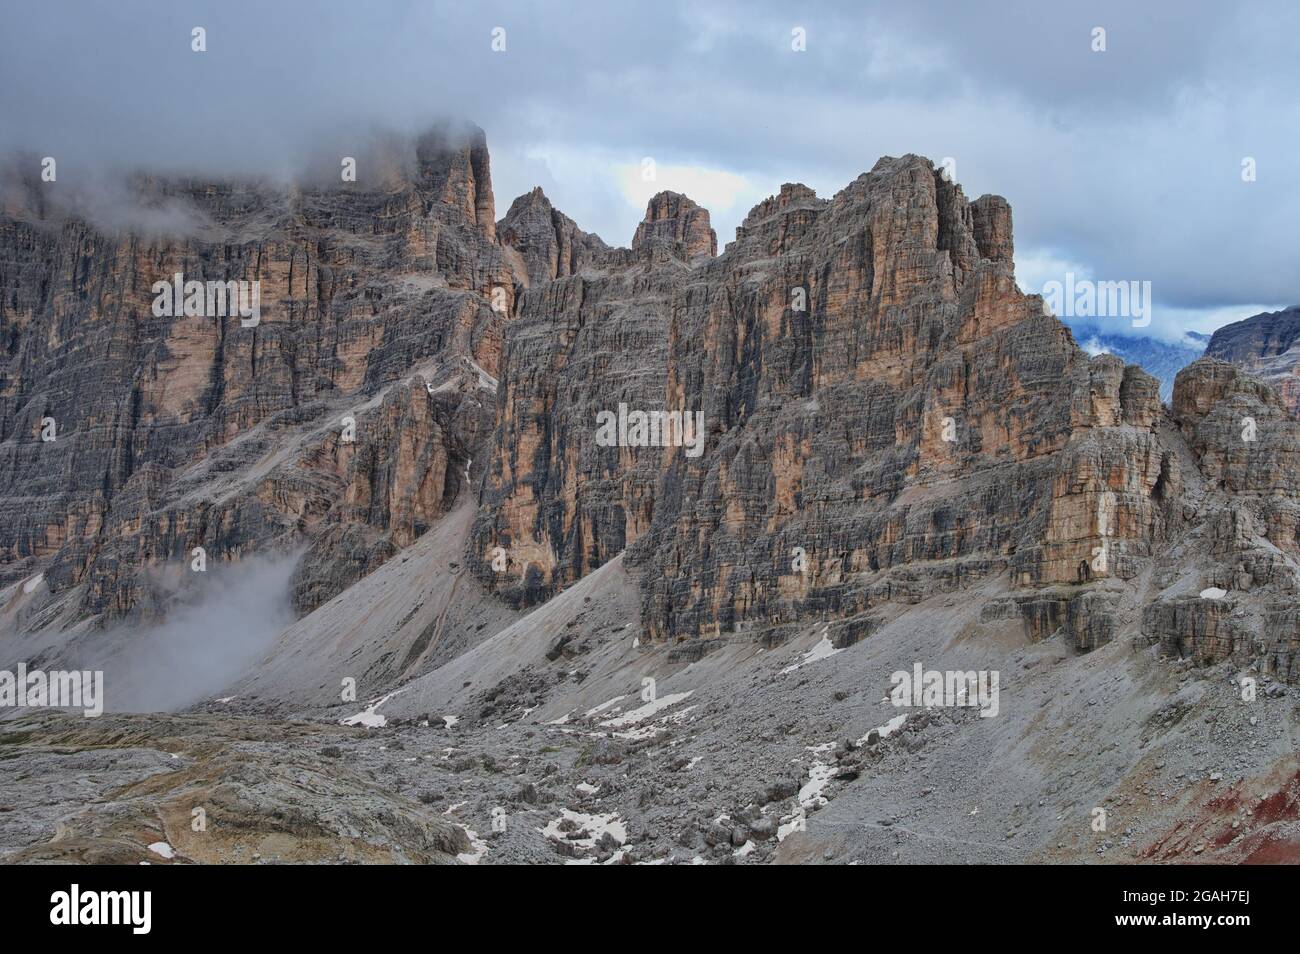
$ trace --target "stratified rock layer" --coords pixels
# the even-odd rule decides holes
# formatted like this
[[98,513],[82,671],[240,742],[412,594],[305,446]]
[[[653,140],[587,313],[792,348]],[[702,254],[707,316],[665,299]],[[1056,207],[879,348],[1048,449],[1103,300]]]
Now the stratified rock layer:
[[[1089,591],[1107,580],[1131,581],[1153,605],[1165,595],[1143,573],[1175,544],[1210,532],[1227,507],[1244,506],[1259,520],[1262,538],[1292,555],[1296,490],[1281,476],[1298,441],[1281,426],[1282,405],[1266,385],[1212,371],[1186,377],[1171,414],[1160,402],[1156,379],[1110,355],[1085,355],[1062,324],[1014,283],[1011,208],[995,195],[971,202],[925,159],[908,156],[882,161],[829,201],[793,183],[754,208],[721,258],[691,240],[694,204],[670,193],[653,199],[628,255],[620,250],[590,258],[586,270],[523,295],[504,348],[501,415],[470,555],[479,577],[518,605],[542,601],[626,548],[642,582],[644,630],[651,639],[711,638],[744,631],[774,642],[807,618],[867,622],[878,603],[912,602],[996,576],[1023,590],[1023,607],[1046,606],[1041,637],[1063,628],[1080,652],[1115,639],[1122,625],[1114,594]],[[698,457],[682,446],[599,446],[597,416],[621,403],[644,412],[701,412],[707,439]],[[1268,463],[1226,442],[1222,422],[1244,401],[1268,433]],[[1275,615],[1262,644],[1288,673],[1295,646]],[[1221,552],[1222,560],[1259,564],[1258,542],[1244,538]],[[1290,554],[1271,568],[1270,586],[1286,588],[1296,568]],[[1157,633],[1167,617],[1152,609],[1147,630]],[[1051,601],[1032,595],[1043,588],[1067,588]]]
[[[707,211],[677,192],[653,196],[628,248],[610,248],[555,209],[538,188],[516,200],[497,223],[483,133],[441,127],[357,183],[297,188],[140,180],[139,201],[173,217],[163,235],[93,225],[38,182],[7,188],[0,226],[0,469],[12,490],[0,500],[0,615],[23,630],[124,616],[158,616],[200,575],[183,572],[199,547],[210,560],[236,559],[255,549],[301,550],[293,590],[299,612],[313,611],[421,537],[471,488],[478,504],[463,559],[482,585],[515,608],[543,602],[623,553],[640,586],[642,637],[692,642],[696,657],[737,634],[775,644],[813,618],[838,648],[872,636],[895,605],[996,580],[1002,592],[980,611],[983,620],[1019,619],[1029,640],[1063,634],[1080,653],[1133,634],[1198,661],[1256,660],[1290,680],[1296,678],[1300,434],[1283,395],[1237,366],[1260,349],[1289,353],[1287,335],[1223,337],[1238,364],[1202,359],[1179,374],[1168,409],[1152,376],[1109,355],[1087,356],[1064,325],[1015,285],[1011,207],[997,195],[973,201],[922,157],[885,158],[829,200],[795,183],[754,207],[721,257]],[[180,271],[187,279],[260,281],[263,320],[250,328],[236,317],[153,317],[151,285]]]
[[[56,191],[64,184],[9,181],[0,222],[0,436],[0,584],[25,580],[43,607],[30,624],[162,613],[171,595],[150,568],[188,565],[199,546],[210,561],[235,559],[255,548],[313,545],[298,605],[308,610],[422,532],[460,487],[473,438],[494,412],[475,381],[494,375],[518,274],[496,239],[488,156],[482,131],[444,127],[419,138],[397,164],[361,165],[356,181],[287,190],[265,184],[139,180],[134,201],[183,212],[160,236],[92,224]],[[238,316],[154,317],[152,284],[178,273],[187,280],[260,282],[261,323],[246,326]],[[408,382],[420,370],[437,394]],[[506,307],[491,309],[494,288]],[[40,439],[49,423],[56,439]]]

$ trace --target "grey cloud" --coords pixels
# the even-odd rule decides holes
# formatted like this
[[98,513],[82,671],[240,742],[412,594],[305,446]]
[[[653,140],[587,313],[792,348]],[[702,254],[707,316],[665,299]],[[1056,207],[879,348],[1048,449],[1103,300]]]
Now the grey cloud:
[[[513,196],[541,183],[557,206],[613,243],[627,243],[639,216],[614,188],[528,158],[546,147],[734,171],[765,192],[797,179],[829,194],[888,153],[954,157],[967,193],[998,192],[1011,199],[1019,249],[1086,264],[1097,278],[1149,280],[1169,315],[1300,299],[1300,261],[1291,248],[1300,199],[1291,181],[1300,145],[1299,67],[1290,48],[1300,14],[1290,3],[943,3],[809,4],[680,2],[659,4],[377,3],[126,2],[69,8],[5,0],[0,38],[0,146],[59,156],[61,182],[111,168],[150,168],[286,176],[360,150],[381,130],[409,132],[445,116],[466,117],[485,128],[493,151],[500,214]],[[728,240],[744,209],[714,217],[721,241]],[[1259,181],[1243,184],[1238,170],[1245,155],[1258,161]],[[208,30],[208,53],[190,52],[190,28]],[[808,52],[790,52],[791,27],[807,29]],[[1089,30],[1106,27],[1108,52],[1091,52]],[[507,53],[490,51],[490,30],[507,29]]]

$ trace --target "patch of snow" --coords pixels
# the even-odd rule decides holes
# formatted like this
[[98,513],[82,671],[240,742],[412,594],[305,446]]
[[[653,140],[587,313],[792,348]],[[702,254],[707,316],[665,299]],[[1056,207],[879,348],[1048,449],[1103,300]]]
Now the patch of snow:
[[463,863],[471,865],[477,864],[487,853],[488,847],[486,842],[478,838],[474,830],[466,828],[465,832],[471,844],[471,851],[457,854],[457,859]]
[[795,832],[805,830],[806,826],[806,819],[802,812],[783,817],[782,822],[778,828],[777,836],[778,842],[784,841],[786,837]]
[[621,739],[634,741],[652,738],[661,732],[666,730],[669,725],[679,725],[686,721],[686,717],[699,706],[690,706],[645,725],[638,726],[622,731],[616,731],[611,733],[613,737]]
[[441,717],[443,719],[445,728],[450,729],[457,725],[460,720],[458,716],[454,715],[445,715]]
[[618,728],[633,725],[652,717],[663,710],[677,704],[693,694],[693,689],[682,693],[675,693],[660,697],[620,716],[600,723],[604,728]]
[[23,594],[31,594],[44,580],[43,572],[24,582],[22,588]]
[[387,720],[385,716],[377,712],[378,708],[391,698],[405,690],[396,690],[374,701],[361,712],[339,721],[343,725],[361,725],[372,728],[386,726]]
[[600,790],[600,786],[590,784],[586,782],[576,784],[575,789],[583,794],[594,795]]
[[[798,804],[804,809],[819,807],[827,804],[829,800],[822,794],[836,772],[834,761],[824,761],[817,757],[831,752],[837,743],[829,742],[806,748],[815,757],[808,773],[808,780],[798,792]],[[903,713],[875,729],[882,740],[896,732],[906,721],[908,713]],[[857,741],[859,745],[865,744],[870,732]]]
[[1221,588],[1211,587],[1201,591],[1199,595],[1201,599],[1222,599],[1227,595],[1227,591]]
[[[877,727],[875,731],[879,732],[879,736],[882,740],[888,737],[897,731],[906,721],[908,714],[903,713],[887,721],[884,725]],[[865,744],[870,734],[870,731],[858,740],[858,745]]]
[[584,714],[583,718],[591,718],[596,715],[615,705],[628,697],[625,695],[619,695],[589,710]]
[[452,378],[435,387],[432,383],[426,383],[426,388],[429,394],[432,395],[449,391],[458,387],[459,383],[456,378]]
[[[798,800],[800,805],[805,808],[825,805],[829,801],[821,794],[835,774],[834,763],[815,761],[809,770],[809,781],[802,786],[798,793]],[[834,743],[828,743],[832,748]]]
[[[566,809],[562,809],[561,817],[549,822],[545,828],[538,830],[547,838],[569,844],[580,850],[591,850],[603,836],[607,832],[620,846],[627,841],[627,833],[625,823],[615,813],[605,814],[587,814]],[[560,824],[567,819],[576,827],[567,832],[560,829]],[[579,837],[568,837],[576,832]]]
[[162,841],[152,843],[148,846],[148,850],[166,859],[170,859],[174,857],[174,849],[168,842]]
[[781,675],[791,673],[808,664],[832,657],[845,650],[835,648],[828,636],[828,626],[823,631],[822,638],[812,649],[805,653],[802,660],[781,670]]

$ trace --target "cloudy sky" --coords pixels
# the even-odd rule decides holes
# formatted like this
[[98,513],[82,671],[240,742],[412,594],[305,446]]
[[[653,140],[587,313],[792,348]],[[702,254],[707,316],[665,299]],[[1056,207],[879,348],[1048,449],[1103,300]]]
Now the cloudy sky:
[[[60,181],[125,167],[286,176],[383,130],[415,130],[447,115],[473,120],[488,132],[499,216],[514,196],[541,184],[556,206],[613,244],[627,244],[652,190],[681,190],[710,209],[722,244],[752,205],[788,181],[802,181],[828,197],[884,155],[950,156],[967,195],[1000,192],[1013,203],[1020,283],[1031,292],[1071,270],[1079,278],[1151,281],[1156,307],[1151,331],[1169,338],[1300,300],[1300,93],[1300,6],[1292,2],[1135,2],[1044,3],[1027,0],[818,4],[657,0],[653,3],[414,2],[321,0],[48,2],[0,0],[0,148],[57,157]],[[191,29],[206,28],[207,52],[191,51]],[[642,182],[641,163],[655,159],[657,181]],[[1105,29],[1105,52],[1093,51],[1097,27]],[[791,49],[796,27],[806,36],[806,50]],[[497,27],[504,29],[505,51],[491,48]],[[1254,160],[1255,181],[1242,181],[1246,159]]]

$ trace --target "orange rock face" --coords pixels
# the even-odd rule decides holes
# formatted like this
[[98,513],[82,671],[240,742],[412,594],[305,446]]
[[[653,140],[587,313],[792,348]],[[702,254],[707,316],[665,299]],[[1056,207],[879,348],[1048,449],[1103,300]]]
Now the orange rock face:
[[[498,371],[503,330],[519,275],[496,239],[489,162],[482,132],[443,128],[413,142],[406,173],[361,168],[357,181],[285,190],[268,184],[141,180],[135,183],[138,205],[184,211],[156,232],[119,231],[52,199],[38,182],[7,181],[0,239],[0,312],[7,345],[0,355],[0,462],[8,488],[0,504],[0,582],[14,582],[44,569],[53,612],[62,619],[162,613],[169,596],[148,584],[150,567],[187,562],[197,546],[216,562],[268,547],[312,547],[316,576],[336,583],[313,588],[314,601],[413,539],[463,483],[468,440],[493,413],[463,361],[469,358],[490,377]],[[157,316],[154,284],[180,273],[186,281],[258,283],[261,320],[249,326],[229,311]],[[315,536],[352,526],[357,549],[337,551],[331,571]],[[344,416],[356,419],[354,443],[322,454],[341,438]],[[443,391],[433,395],[405,384],[417,369]],[[54,421],[55,439],[41,441],[42,420]]]
[[[1135,580],[1168,549],[1209,529],[1226,501],[1201,496],[1202,481],[1221,467],[1211,442],[1186,442],[1193,416],[1221,407],[1234,388],[1212,384],[1176,394],[1173,415],[1160,403],[1157,379],[1108,355],[1088,358],[1063,325],[1015,286],[1010,208],[997,196],[970,202],[925,159],[885,159],[829,201],[795,184],[755,207],[722,257],[709,258],[685,240],[691,208],[675,197],[655,197],[628,255],[617,251],[590,259],[586,269],[528,293],[506,335],[502,403],[484,500],[470,551],[480,578],[518,604],[543,600],[626,547],[641,577],[644,627],[652,638],[702,637],[746,630],[774,639],[809,617],[853,622],[884,601],[912,601],[994,577],[1025,590],[1068,588],[1046,602],[1083,651],[1114,637],[1114,593],[1088,590],[1109,580]],[[701,411],[707,437],[698,457],[673,446],[602,447],[595,439],[598,412],[615,401],[646,409]],[[1259,516],[1274,536],[1294,526],[1294,487],[1285,505],[1268,504]],[[519,557],[503,569],[489,570],[486,553],[498,547]],[[1232,561],[1257,544],[1241,541],[1221,554]],[[1271,568],[1282,587],[1294,568]],[[662,240],[657,254],[643,244],[652,234]]]
[[[721,257],[707,212],[679,193],[655,195],[628,248],[610,248],[552,207],[539,189],[519,198],[497,224],[483,134],[443,128],[412,143],[412,154],[372,182],[279,191],[267,185],[142,181],[142,201],[187,209],[187,226],[159,236],[92,225],[27,184],[6,192],[0,224],[0,465],[12,489],[0,500],[0,584],[44,576],[40,598],[21,599],[23,626],[163,613],[175,592],[157,584],[201,546],[212,560],[232,560],[258,549],[302,550],[293,593],[300,611],[319,605],[423,535],[469,489],[479,502],[464,559],[480,581],[516,607],[544,601],[623,552],[641,587],[643,635],[671,640],[739,633],[775,642],[809,619],[827,619],[845,640],[874,630],[874,608],[997,580],[1011,594],[989,612],[1019,614],[1031,639],[1063,629],[1081,652],[1115,638],[1122,614],[1168,652],[1206,660],[1253,657],[1291,679],[1299,636],[1289,607],[1300,585],[1300,432],[1275,390],[1229,364],[1201,360],[1179,375],[1171,410],[1161,404],[1155,378],[1108,355],[1088,358],[1061,323],[1015,285],[1011,208],[996,195],[972,201],[924,158],[886,158],[828,200],[795,183],[754,207]],[[262,317],[153,312],[154,283],[179,273],[198,281],[258,281]],[[1227,610],[1195,588],[1224,589]]]

